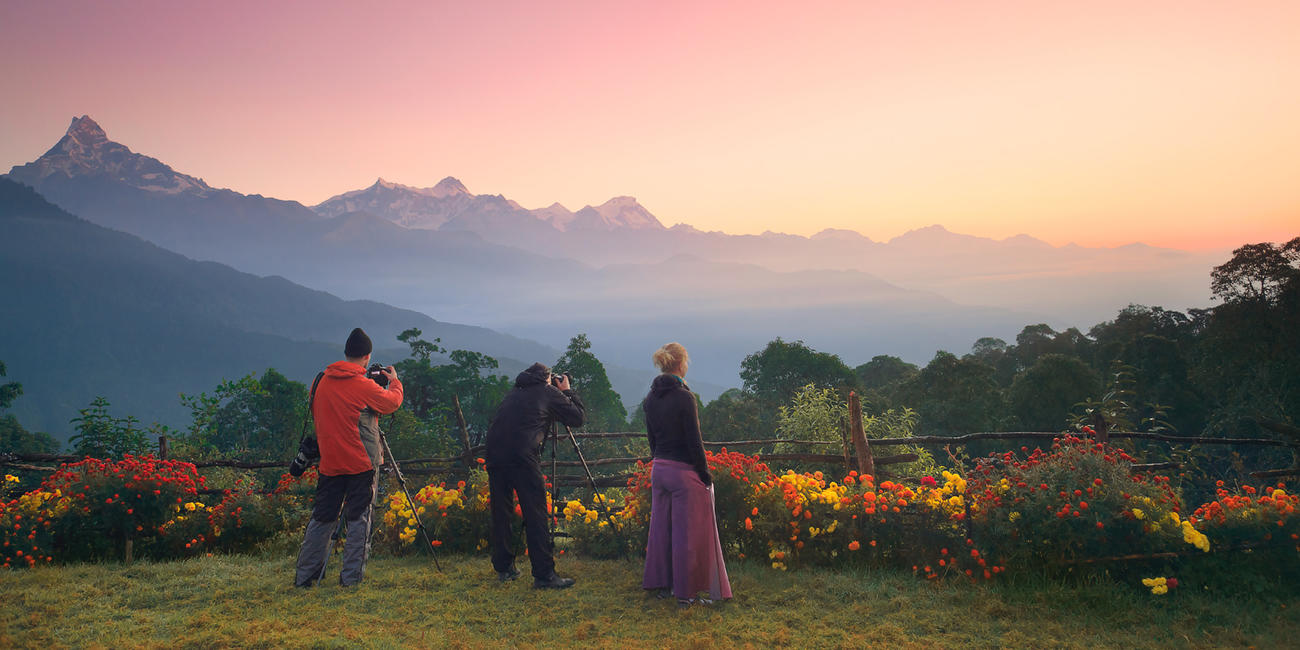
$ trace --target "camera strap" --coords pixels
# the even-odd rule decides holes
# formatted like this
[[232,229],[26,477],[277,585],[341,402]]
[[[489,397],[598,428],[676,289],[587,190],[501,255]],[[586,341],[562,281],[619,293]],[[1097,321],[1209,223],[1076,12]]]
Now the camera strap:
[[317,387],[323,377],[324,371],[317,373],[309,392],[309,407],[304,416],[300,437],[300,444],[307,434],[307,426],[312,414],[312,410],[314,406],[314,398]]

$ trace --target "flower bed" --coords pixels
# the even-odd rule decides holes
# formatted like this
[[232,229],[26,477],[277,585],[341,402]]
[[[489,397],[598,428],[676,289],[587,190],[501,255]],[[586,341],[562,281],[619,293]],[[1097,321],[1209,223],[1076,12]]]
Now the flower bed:
[[[1266,488],[1217,486],[1216,499],[1187,512],[1168,478],[1132,472],[1133,458],[1120,448],[1065,434],[1046,450],[1025,448],[980,459],[967,474],[950,471],[899,482],[851,472],[837,480],[819,472],[772,471],[759,457],[725,451],[706,455],[712,473],[720,537],[729,557],[789,571],[806,565],[902,567],[930,580],[949,576],[989,581],[1005,571],[1071,570],[1121,558],[1162,558],[1160,566],[1139,563],[1134,570],[1174,570],[1170,557],[1197,562],[1193,583],[1206,583],[1208,574],[1234,574],[1228,564],[1254,563],[1262,571],[1295,565],[1300,549],[1300,496],[1289,494],[1281,483]],[[269,495],[241,483],[217,497],[200,496],[205,481],[191,464],[143,456],[114,461],[88,459],[61,467],[37,488],[0,503],[0,566],[14,568],[57,562],[122,558],[126,540],[133,541],[136,554],[162,560],[215,551],[247,552],[271,537],[300,530],[308,515],[316,478],[314,470],[298,479],[285,475]],[[414,519],[419,515],[439,551],[485,552],[490,536],[490,516],[487,473],[476,469],[464,481],[430,483],[413,492],[414,509],[394,483],[376,503],[375,543],[378,551],[403,555],[425,549]],[[626,487],[566,501],[559,512],[571,551],[601,558],[644,553],[650,509],[650,464],[639,464]],[[1165,583],[1144,585],[1163,596],[1180,578],[1168,574]]]

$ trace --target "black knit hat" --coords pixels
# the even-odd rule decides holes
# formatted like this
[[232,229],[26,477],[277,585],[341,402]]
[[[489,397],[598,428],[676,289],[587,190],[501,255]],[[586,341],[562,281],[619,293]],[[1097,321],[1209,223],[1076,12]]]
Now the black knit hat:
[[360,358],[371,354],[373,347],[371,340],[361,328],[355,328],[351,333],[348,338],[345,345],[345,356],[349,358]]

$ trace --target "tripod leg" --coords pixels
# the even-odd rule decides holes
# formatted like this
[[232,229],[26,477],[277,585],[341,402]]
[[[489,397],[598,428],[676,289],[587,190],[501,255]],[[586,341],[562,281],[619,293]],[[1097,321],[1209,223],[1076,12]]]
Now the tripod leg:
[[424,539],[426,546],[429,550],[437,570],[441,571],[436,550],[418,512],[418,507],[413,500],[405,479],[387,441],[385,434],[381,430],[380,437],[384,452],[393,468],[395,476],[406,498],[407,503],[417,524],[418,529]]
[[551,546],[554,547],[555,539],[555,534],[558,523],[556,512],[557,502],[556,497],[557,481],[556,476],[557,466],[556,451],[558,440],[558,425],[554,425],[552,429],[552,469],[548,479],[551,485],[550,492],[550,509],[548,522],[550,533]]
[[620,547],[620,555],[626,559],[630,557],[627,553],[627,542],[623,539],[622,532],[609,508],[604,496],[599,490],[579,445],[571,429],[565,424],[565,428],[573,447],[580,460],[590,487],[593,491],[594,499],[598,501],[604,511]]

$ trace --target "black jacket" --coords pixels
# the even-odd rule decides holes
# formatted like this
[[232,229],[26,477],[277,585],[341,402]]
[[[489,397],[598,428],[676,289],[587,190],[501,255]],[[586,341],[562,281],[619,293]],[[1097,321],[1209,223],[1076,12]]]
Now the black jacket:
[[706,485],[712,483],[703,447],[696,400],[681,378],[671,374],[662,374],[652,382],[651,390],[643,402],[649,444],[652,456],[656,458],[683,462],[692,465]]
[[541,365],[535,365],[517,375],[515,386],[503,400],[486,435],[486,468],[540,465],[540,445],[555,421],[574,427],[582,426],[586,409],[574,391],[561,391],[549,383],[549,374]]

